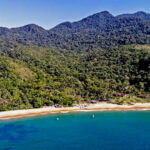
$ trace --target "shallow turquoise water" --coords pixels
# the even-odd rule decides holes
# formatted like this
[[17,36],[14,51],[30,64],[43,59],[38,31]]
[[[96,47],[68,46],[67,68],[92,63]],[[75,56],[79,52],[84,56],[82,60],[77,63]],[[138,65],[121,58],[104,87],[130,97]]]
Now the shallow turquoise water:
[[[31,118],[19,119],[8,121],[0,122],[0,150],[150,150],[150,112],[105,112],[75,113],[71,114],[51,115],[37,117]],[[92,114],[95,114],[95,118],[92,118]],[[60,120],[55,120],[58,116]]]

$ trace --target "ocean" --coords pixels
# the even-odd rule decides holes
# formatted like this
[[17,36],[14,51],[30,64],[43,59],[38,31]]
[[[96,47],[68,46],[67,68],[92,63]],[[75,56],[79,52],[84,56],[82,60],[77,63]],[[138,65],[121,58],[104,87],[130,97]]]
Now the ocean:
[[0,150],[150,150],[150,111],[133,111],[128,112],[120,111],[116,111],[114,112],[83,112],[60,114],[54,114],[42,116],[27,118],[16,119],[10,120],[0,121]]

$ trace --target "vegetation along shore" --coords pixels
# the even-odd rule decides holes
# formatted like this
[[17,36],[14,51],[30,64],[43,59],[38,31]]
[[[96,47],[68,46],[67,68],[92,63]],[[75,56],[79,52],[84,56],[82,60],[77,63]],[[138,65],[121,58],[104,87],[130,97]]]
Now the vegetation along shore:
[[113,16],[109,12],[105,11],[93,15],[74,23],[65,22],[57,26],[50,30],[46,30],[41,27],[32,24],[17,28],[7,29],[9,28],[0,28],[0,111],[5,111],[23,109],[39,108],[59,105],[66,107],[71,107],[75,104],[90,103],[94,100],[101,102],[104,101],[109,103],[131,105],[137,103],[150,103],[150,28],[150,15],[143,12],[134,13],[136,14]]

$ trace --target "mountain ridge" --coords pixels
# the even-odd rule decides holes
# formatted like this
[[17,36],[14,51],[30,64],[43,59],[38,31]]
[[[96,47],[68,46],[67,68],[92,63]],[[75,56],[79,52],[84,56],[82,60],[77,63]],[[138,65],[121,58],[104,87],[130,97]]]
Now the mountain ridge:
[[150,21],[150,13],[147,13],[143,11],[138,11],[138,12],[131,14],[124,14],[116,16],[117,17],[121,18],[124,17],[130,17],[128,16],[133,17],[139,17],[145,20]]
[[143,12],[137,12],[133,14],[125,14],[114,16],[107,11],[101,11],[103,12],[96,13],[92,15],[75,22],[64,22],[60,24],[49,30],[47,30],[35,24],[29,24],[21,27],[15,28],[10,28],[0,27],[0,38],[13,40],[19,44],[35,46],[49,47],[52,46],[59,48],[78,51],[94,49],[108,49],[116,46],[128,44],[150,44],[150,14]]
[[[150,90],[150,82],[149,78],[150,72],[150,45],[139,45],[134,43],[150,43],[150,22],[140,17],[128,16],[116,17],[105,11],[93,15],[76,22],[65,22],[50,30],[47,30],[35,24],[31,24],[18,28],[14,28],[10,29],[6,28],[0,28],[0,111],[14,110],[19,109],[25,109],[38,108],[46,106],[72,106],[75,104],[88,103],[93,102],[90,100],[106,101],[110,103],[127,104],[150,102],[150,98],[149,94]],[[136,45],[120,46],[128,44],[134,44]]]
[[106,11],[100,11],[102,12],[95,13],[86,17],[84,17],[84,18],[77,21],[72,21],[74,22],[69,21],[65,21],[59,24],[58,24],[51,28],[47,29],[46,29],[43,27],[35,23],[31,23],[17,27],[10,27],[0,26],[0,28],[2,28],[10,30],[15,29],[22,28],[26,26],[33,26],[42,28],[47,31],[51,30],[52,29],[61,24],[68,23],[75,23],[83,20],[90,17],[100,14],[105,14],[106,16],[106,14],[113,17],[117,18],[120,17],[132,16],[136,16],[139,17],[137,16],[144,14],[142,15],[146,15],[150,16],[150,13],[149,13],[142,11],[138,11],[134,13],[128,13],[117,15],[116,16],[112,14],[108,11],[104,10]]

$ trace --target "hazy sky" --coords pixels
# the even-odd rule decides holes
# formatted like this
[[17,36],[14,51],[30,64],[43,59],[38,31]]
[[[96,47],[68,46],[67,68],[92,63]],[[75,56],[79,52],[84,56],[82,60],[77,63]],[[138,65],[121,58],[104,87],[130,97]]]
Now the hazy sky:
[[44,28],[49,29],[56,25],[65,21],[77,21],[92,14],[106,10],[107,10],[114,15],[120,14],[123,13],[130,13],[138,11],[145,11],[150,13],[150,0],[0,0],[0,26],[11,27],[15,27],[22,26],[26,24],[34,23],[44,27]]

